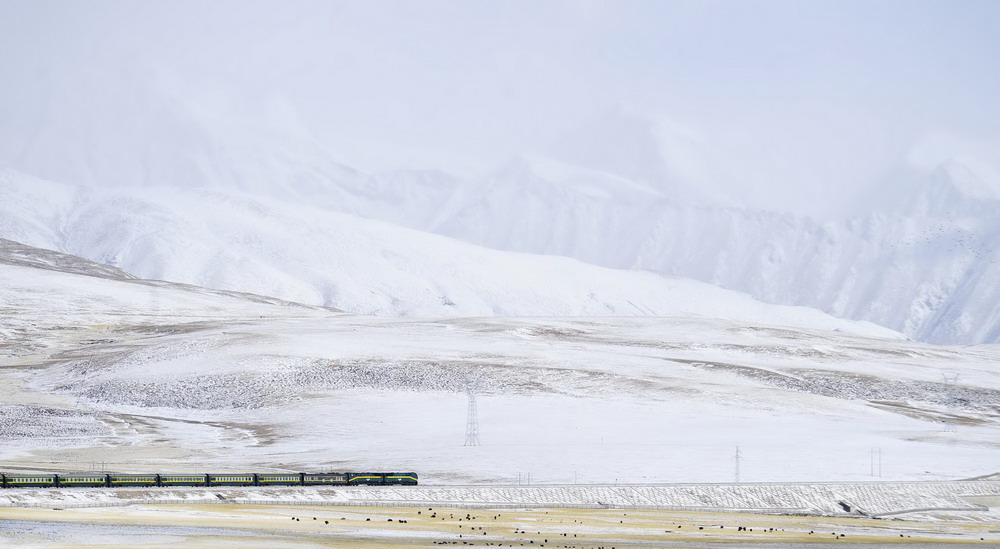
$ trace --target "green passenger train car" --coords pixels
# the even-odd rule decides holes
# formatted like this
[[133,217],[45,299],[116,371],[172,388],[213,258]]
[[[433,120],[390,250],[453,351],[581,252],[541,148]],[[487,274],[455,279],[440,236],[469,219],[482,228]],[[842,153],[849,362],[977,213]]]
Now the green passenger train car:
[[208,484],[212,486],[251,486],[255,485],[256,479],[256,475],[251,473],[245,474],[221,474],[217,475],[213,474],[208,474]]
[[66,474],[64,475],[56,475],[57,479],[57,485],[60,487],[103,487],[108,486],[108,476],[104,474]]
[[1,480],[3,488],[36,487],[40,487],[47,488],[56,486],[56,479],[55,475],[4,475]]
[[208,476],[204,474],[159,474],[159,486],[208,486]]
[[257,481],[256,485],[261,486],[280,486],[301,485],[302,483],[303,473],[286,473],[282,474],[260,474],[256,475]]
[[155,474],[112,474],[108,476],[108,485],[112,487],[145,487],[158,486],[159,475]]
[[347,473],[320,473],[318,474],[304,474],[302,485],[345,485],[349,484]]

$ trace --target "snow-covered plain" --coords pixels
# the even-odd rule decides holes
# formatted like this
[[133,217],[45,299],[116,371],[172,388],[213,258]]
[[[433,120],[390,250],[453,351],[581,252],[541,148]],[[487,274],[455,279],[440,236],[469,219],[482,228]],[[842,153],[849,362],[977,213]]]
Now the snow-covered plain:
[[[124,273],[80,259],[6,242],[0,264],[0,372],[3,382],[0,458],[7,469],[151,471],[369,469],[418,471],[424,483],[535,483],[600,483],[721,482],[734,480],[734,453],[739,445],[742,481],[808,481],[956,479],[995,472],[1000,438],[1000,348],[993,346],[938,347],[904,340],[868,326],[813,315],[796,328],[763,320],[783,317],[773,309],[738,321],[685,316],[682,308],[669,317],[400,319],[361,316],[265,298],[134,279]],[[481,446],[464,447],[468,384],[476,386]]]

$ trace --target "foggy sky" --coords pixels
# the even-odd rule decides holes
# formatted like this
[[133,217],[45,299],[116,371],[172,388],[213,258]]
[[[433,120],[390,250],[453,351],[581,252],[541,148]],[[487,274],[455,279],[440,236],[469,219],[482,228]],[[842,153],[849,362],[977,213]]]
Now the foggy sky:
[[[55,88],[71,88],[86,80],[88,93],[113,95],[153,77],[167,80],[183,94],[220,95],[220,104],[279,100],[295,113],[295,119],[348,163],[369,171],[401,167],[438,168],[465,176],[484,173],[520,154],[549,154],[577,130],[618,111],[657,120],[672,128],[675,155],[694,185],[710,186],[749,204],[821,215],[848,205],[864,189],[881,184],[903,165],[924,169],[953,156],[961,158],[1000,191],[1000,3],[989,1],[541,1],[466,2],[276,1],[64,1],[0,0],[0,145],[15,151],[18,137],[2,128],[31,127],[36,118],[58,116],[44,104]],[[1,164],[19,163],[13,152]]]

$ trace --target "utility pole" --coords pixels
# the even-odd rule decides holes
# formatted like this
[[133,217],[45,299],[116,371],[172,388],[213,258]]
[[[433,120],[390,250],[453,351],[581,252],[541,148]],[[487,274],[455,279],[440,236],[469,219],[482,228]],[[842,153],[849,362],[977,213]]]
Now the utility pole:
[[870,476],[882,478],[882,455],[881,448],[872,448],[870,451]]
[[733,459],[735,464],[734,477],[735,483],[739,484],[741,481],[741,473],[740,469],[742,457],[741,455],[739,446],[737,446],[735,454]]

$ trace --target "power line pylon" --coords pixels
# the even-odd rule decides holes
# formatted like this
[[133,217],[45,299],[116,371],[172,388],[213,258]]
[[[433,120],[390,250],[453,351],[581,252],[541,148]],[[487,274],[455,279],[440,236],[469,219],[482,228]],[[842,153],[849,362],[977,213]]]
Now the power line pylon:
[[943,373],[941,374],[946,387],[946,416],[944,420],[946,432],[957,432],[958,415],[957,389],[956,384],[960,374],[947,374]]
[[476,395],[474,383],[470,383],[466,386],[468,398],[468,407],[466,433],[464,446],[480,446],[478,416]]

